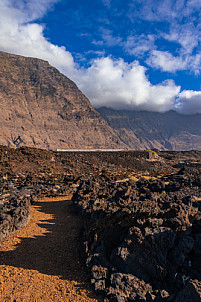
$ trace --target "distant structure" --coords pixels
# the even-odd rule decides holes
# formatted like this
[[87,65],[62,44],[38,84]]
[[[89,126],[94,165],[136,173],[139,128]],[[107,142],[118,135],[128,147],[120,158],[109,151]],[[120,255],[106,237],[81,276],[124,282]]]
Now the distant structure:
[[57,152],[114,152],[125,151],[124,149],[57,149]]

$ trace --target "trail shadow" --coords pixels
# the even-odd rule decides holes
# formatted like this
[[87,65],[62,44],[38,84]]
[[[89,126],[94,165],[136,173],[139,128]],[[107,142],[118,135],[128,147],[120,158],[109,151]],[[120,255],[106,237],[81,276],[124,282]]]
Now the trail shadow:
[[37,210],[46,214],[51,214],[53,218],[36,223],[46,232],[41,236],[37,236],[34,238],[27,238],[19,237],[21,242],[16,245],[14,250],[0,252],[0,265],[7,265],[25,269],[36,270],[41,273],[49,275],[58,276],[62,279],[78,282],[80,288],[89,289],[89,283],[87,279],[86,273],[79,262],[79,252],[80,220],[75,213],[74,207],[71,200],[61,200],[63,201],[41,202],[35,203],[38,207]]

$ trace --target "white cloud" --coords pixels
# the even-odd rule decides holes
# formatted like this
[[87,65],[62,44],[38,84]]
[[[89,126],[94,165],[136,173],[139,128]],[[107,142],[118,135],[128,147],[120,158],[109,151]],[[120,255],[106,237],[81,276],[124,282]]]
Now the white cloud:
[[108,8],[112,7],[111,6],[111,0],[102,0],[103,4]]
[[201,113],[201,91],[200,91],[185,90],[181,92],[178,97],[177,102],[175,105],[175,109],[179,112],[183,114],[188,114]]
[[35,0],[31,0],[27,1],[23,0],[1,0],[1,4],[5,7],[9,8],[10,12],[12,11],[16,13],[17,13],[18,17],[20,13],[21,17],[21,21],[25,22],[29,22],[39,18],[43,17],[47,10],[51,9],[55,3],[59,2],[61,0],[39,0],[41,1]]
[[200,8],[201,8],[201,4],[200,0],[189,0],[187,3],[187,7],[192,9],[196,9],[196,10]]
[[[149,65],[164,71],[175,72],[178,70],[189,70],[195,74],[200,73],[201,69],[198,58],[200,53],[201,39],[200,12],[201,4],[200,0],[152,0],[133,0],[131,6],[130,17],[135,26],[137,18],[141,22],[145,20],[155,25],[156,30],[155,37],[155,44],[148,43],[148,41],[143,41],[143,36],[138,40],[139,36],[135,35],[132,42],[136,42],[136,51],[138,51],[138,44],[139,46],[139,52],[141,45],[141,50],[146,52],[150,46],[151,54],[151,58],[147,61]],[[173,50],[174,54],[169,52],[169,48]],[[133,54],[135,54],[135,47],[133,50]],[[164,38],[164,42],[160,40]],[[163,49],[159,49],[162,45]]]
[[[131,9],[130,14],[130,19],[139,18],[150,21],[166,21],[170,23],[181,20],[185,17],[189,17],[190,16],[201,7],[201,3],[200,0],[132,0],[130,5]],[[190,20],[188,19],[187,23]]]
[[176,71],[183,70],[189,70],[196,75],[200,74],[201,64],[201,53],[199,53],[195,55],[186,54],[175,56],[173,56],[170,52],[166,51],[164,51],[154,50],[150,52],[150,55],[146,61],[147,64],[153,68],[159,69],[163,71],[168,72],[175,73]]
[[122,39],[121,38],[114,35],[113,36],[113,32],[109,29],[102,27],[99,28],[99,29],[102,40],[95,41],[95,39],[92,43],[96,45],[105,45],[109,47],[115,46],[121,44]]
[[154,35],[150,35],[146,36],[143,34],[141,35],[130,35],[127,39],[123,46],[130,55],[141,56],[142,56],[147,52],[151,50],[155,49],[154,40],[155,42],[155,37]]
[[132,9],[131,8],[130,16],[132,19],[138,17],[136,18],[141,18],[145,20],[152,21],[168,21],[172,20],[179,15],[178,12],[181,16],[181,11],[184,7],[184,1],[182,0],[151,0],[137,0],[135,1],[130,1],[134,3],[130,5]]
[[201,64],[201,53],[196,54],[195,56],[191,57],[191,70],[196,74],[194,75],[198,75],[200,74]]
[[171,53],[167,51],[163,51],[153,50],[150,55],[150,56],[146,61],[148,65],[152,67],[161,69],[163,71],[171,72],[175,72],[178,70],[185,70],[187,67],[189,62],[188,61],[188,57],[184,58],[180,57],[181,56],[176,57],[171,54]]
[[201,37],[200,38],[200,33],[198,29],[192,24],[188,25],[184,24],[185,25],[172,25],[169,33],[166,33],[162,34],[163,38],[171,42],[173,42],[178,43],[181,47],[181,48],[180,52],[183,54],[191,54],[196,47],[197,47]]
[[161,32],[161,37],[170,42],[174,42],[178,45],[177,50],[177,51],[181,56],[184,55],[189,55],[193,56],[194,55],[200,51],[201,35],[201,29],[199,19],[199,17],[191,15],[187,17],[189,18],[184,18],[184,20],[189,20],[184,22],[182,21],[178,23],[175,19],[170,25],[169,30],[168,32]]
[[126,63],[121,59],[115,61],[111,58],[108,57],[94,60],[91,67],[86,70],[82,70],[82,76],[77,79],[77,82],[82,91],[87,95],[95,107],[106,106],[119,109],[126,108],[126,109],[149,110],[162,112],[171,109],[174,105],[174,101],[180,90],[180,87],[176,86],[173,81],[170,80],[158,85],[153,85],[149,82],[145,73],[147,70],[136,61],[130,64]]

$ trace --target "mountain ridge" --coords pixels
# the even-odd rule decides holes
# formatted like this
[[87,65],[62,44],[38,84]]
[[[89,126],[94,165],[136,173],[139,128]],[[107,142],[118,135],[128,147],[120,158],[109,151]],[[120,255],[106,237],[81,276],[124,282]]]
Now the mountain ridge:
[[117,110],[104,107],[96,108],[96,109],[114,130],[121,140],[131,149],[144,149],[155,148],[163,150],[189,150],[194,149],[201,150],[201,114],[189,115],[182,115],[172,110],[164,113],[141,111],[137,111]]

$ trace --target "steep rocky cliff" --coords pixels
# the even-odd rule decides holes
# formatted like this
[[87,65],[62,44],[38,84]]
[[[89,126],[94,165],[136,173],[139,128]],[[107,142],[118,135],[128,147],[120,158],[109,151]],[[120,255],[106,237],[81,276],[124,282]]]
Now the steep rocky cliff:
[[0,144],[11,146],[31,146],[41,148],[52,148],[50,149],[64,148],[68,149],[75,148],[79,149],[90,148],[125,148],[125,146],[106,122],[95,110],[91,105],[89,101],[81,92],[73,82],[51,66],[45,61],[33,58],[28,58],[11,54],[0,52]]
[[189,150],[194,149],[201,150],[201,114],[191,115],[185,115],[179,114],[174,111],[170,111],[165,113],[161,113],[141,111],[128,111],[124,110],[120,111],[106,108],[100,108],[96,110],[103,116],[119,137],[130,149],[138,149],[157,148],[163,150]]

